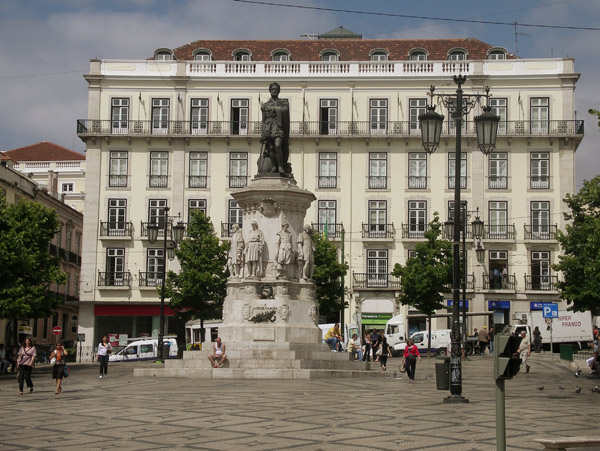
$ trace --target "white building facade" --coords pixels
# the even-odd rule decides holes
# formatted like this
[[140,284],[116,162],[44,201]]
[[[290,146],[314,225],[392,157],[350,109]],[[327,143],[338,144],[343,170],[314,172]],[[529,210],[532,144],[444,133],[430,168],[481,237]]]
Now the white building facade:
[[[479,152],[472,119],[483,111],[478,104],[468,116],[462,134],[462,200],[485,222],[485,258],[478,262],[474,251],[478,241],[466,234],[468,284],[466,294],[469,312],[493,312],[496,322],[508,323],[515,314],[537,308],[536,302],[560,302],[555,285],[559,276],[549,268],[561,251],[553,233],[564,227],[562,198],[574,190],[575,152],[583,136],[583,122],[575,120],[574,91],[578,78],[572,58],[521,59],[475,39],[431,40],[368,40],[347,38],[306,41],[198,41],[173,50],[160,48],[150,60],[92,60],[90,65],[88,118],[78,120],[78,135],[88,146],[79,332],[89,341],[108,333],[157,334],[160,276],[164,265],[177,271],[177,263],[166,260],[160,242],[152,245],[147,240],[146,223],[159,221],[165,207],[186,221],[192,209],[203,209],[211,218],[220,237],[227,239],[233,223],[241,223],[243,217],[231,193],[249,182],[257,171],[256,163],[261,151],[261,103],[269,99],[268,86],[273,80],[281,83],[281,97],[290,100],[290,160],[298,186],[314,192],[317,198],[305,218],[338,245],[350,267],[346,283],[353,295],[344,314],[345,322],[380,328],[393,314],[414,312],[398,303],[400,282],[389,274],[395,263],[405,263],[437,211],[444,222],[449,218],[454,197],[455,127],[446,121],[439,150],[429,156],[422,148],[418,117],[427,108],[429,85],[436,85],[436,92],[454,93],[453,75],[467,75],[465,91],[482,94],[489,85],[494,112],[501,117],[497,148],[488,158]],[[468,328],[487,326],[490,316],[472,317]],[[422,320],[415,319],[410,328],[423,327]],[[449,117],[441,105],[437,111]]]

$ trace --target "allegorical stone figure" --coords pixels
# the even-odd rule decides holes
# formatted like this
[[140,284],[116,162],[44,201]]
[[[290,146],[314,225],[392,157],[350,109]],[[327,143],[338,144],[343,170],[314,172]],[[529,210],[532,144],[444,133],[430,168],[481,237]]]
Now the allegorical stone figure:
[[256,221],[252,221],[251,225],[252,229],[248,235],[245,250],[245,254],[247,269],[247,273],[246,277],[252,278],[261,277],[262,275],[262,254],[264,246],[264,236],[262,231],[258,229],[258,224]]
[[230,245],[228,260],[228,266],[231,278],[237,278],[241,277],[241,269],[243,268],[244,252],[244,241],[241,228],[240,229],[238,224],[232,224],[232,235]]
[[294,250],[292,242],[292,234],[288,231],[289,225],[285,222],[282,226],[281,231],[277,232],[277,253],[276,260],[279,277],[284,277],[286,273],[286,269],[292,262]]
[[297,240],[299,271],[303,280],[309,280],[312,278],[314,270],[314,256],[315,246],[312,237],[312,228],[305,224],[303,232],[298,235]]
[[258,174],[262,174],[275,173],[284,176],[291,176],[291,166],[288,162],[289,152],[289,135],[290,125],[289,104],[287,100],[279,99],[280,87],[278,83],[274,82],[269,85],[269,90],[271,98],[261,106],[262,116],[262,134],[261,138],[262,150],[258,162]]

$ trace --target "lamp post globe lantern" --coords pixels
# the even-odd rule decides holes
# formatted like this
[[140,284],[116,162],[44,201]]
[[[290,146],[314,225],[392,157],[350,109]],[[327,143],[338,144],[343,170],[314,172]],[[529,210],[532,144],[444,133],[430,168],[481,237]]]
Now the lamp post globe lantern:
[[472,234],[475,238],[479,238],[483,236],[484,224],[484,222],[478,217],[480,216],[476,216],[475,220],[473,220],[471,224],[472,226]]
[[476,250],[475,249],[477,261],[480,263],[483,263],[485,258],[485,249],[481,244],[481,242],[478,242],[478,244]]
[[427,153],[431,154],[436,150],[440,143],[441,133],[443,124],[444,116],[435,112],[435,106],[428,106],[426,113],[421,114],[418,118],[421,130],[422,142],[423,147]]
[[155,223],[151,224],[148,224],[147,227],[148,241],[152,244],[153,244],[157,241],[159,232],[159,225]]
[[453,237],[454,233],[454,223],[453,219],[449,219],[444,223],[446,235],[448,237]]
[[180,243],[183,239],[183,238],[185,231],[185,226],[181,221],[174,225],[172,227],[172,237],[176,244]]
[[499,122],[500,121],[500,117],[492,113],[490,105],[483,108],[484,113],[474,118],[478,142],[478,146],[482,153],[487,156],[495,149]]

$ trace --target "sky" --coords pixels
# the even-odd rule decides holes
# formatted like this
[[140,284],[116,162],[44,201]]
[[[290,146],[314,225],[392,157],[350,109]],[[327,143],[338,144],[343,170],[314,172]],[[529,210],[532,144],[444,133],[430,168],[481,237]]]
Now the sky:
[[[575,59],[575,70],[582,75],[576,87],[576,118],[585,120],[585,137],[576,153],[576,189],[580,188],[583,180],[600,174],[600,160],[597,155],[600,130],[594,117],[587,113],[589,108],[600,109],[600,31],[531,27],[511,25],[498,25],[434,20],[430,18],[469,19],[498,22],[576,27],[600,27],[600,0],[504,0],[500,2],[476,0],[447,1],[443,0],[402,1],[360,0],[271,0],[272,3],[382,13],[373,15],[261,5],[227,0],[1,0],[0,9],[0,150],[9,150],[47,140],[82,153],[86,148],[76,135],[76,120],[87,118],[87,83],[82,76],[89,71],[89,59],[147,59],[159,47],[175,48],[198,39],[299,39],[302,34],[321,34],[341,26],[371,39],[446,38],[476,38],[525,58],[571,57]],[[427,18],[405,18],[392,15],[422,16]]]

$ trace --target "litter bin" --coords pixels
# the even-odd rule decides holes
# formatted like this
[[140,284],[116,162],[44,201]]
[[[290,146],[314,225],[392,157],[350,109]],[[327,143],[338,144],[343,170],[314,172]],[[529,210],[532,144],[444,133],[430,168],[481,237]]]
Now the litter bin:
[[437,390],[449,390],[450,386],[450,357],[444,357],[442,358],[438,358],[438,360],[442,360],[442,362],[436,362],[435,366],[436,368],[436,386]]
[[169,357],[170,349],[170,345],[168,344],[163,344],[163,348],[162,355],[163,359],[167,359]]

